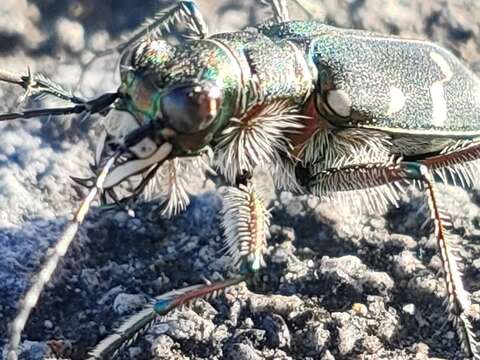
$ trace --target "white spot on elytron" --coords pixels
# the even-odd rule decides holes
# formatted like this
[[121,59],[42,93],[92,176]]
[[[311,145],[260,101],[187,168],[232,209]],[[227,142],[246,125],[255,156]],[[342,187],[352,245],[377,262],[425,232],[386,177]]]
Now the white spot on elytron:
[[352,102],[350,97],[345,91],[341,90],[332,90],[328,92],[326,99],[328,104],[333,111],[338,115],[342,117],[346,117],[350,116],[351,112]]
[[439,66],[442,72],[445,76],[444,80],[441,81],[448,81],[453,77],[453,73],[450,66],[446,60],[443,56],[437,53],[432,51],[430,54],[430,56],[435,63]]
[[387,111],[387,115],[391,115],[401,110],[402,110],[405,105],[406,97],[402,90],[394,86],[391,86],[389,92],[389,99],[390,97],[389,107]]
[[438,65],[440,69],[444,76],[444,78],[434,82],[430,88],[432,103],[432,124],[438,127],[442,127],[447,119],[447,114],[448,110],[444,90],[444,84],[448,82],[453,76],[453,73],[451,67],[443,56],[437,53],[432,51],[430,54],[431,59]]

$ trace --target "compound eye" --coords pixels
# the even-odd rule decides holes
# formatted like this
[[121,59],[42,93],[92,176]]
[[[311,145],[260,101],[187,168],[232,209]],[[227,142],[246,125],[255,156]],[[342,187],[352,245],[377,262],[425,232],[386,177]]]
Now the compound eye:
[[190,83],[177,86],[169,90],[162,98],[161,104],[164,120],[175,130],[181,133],[193,133],[203,130],[209,126],[217,115],[221,106],[222,96],[220,88],[213,82],[208,81],[200,84]]

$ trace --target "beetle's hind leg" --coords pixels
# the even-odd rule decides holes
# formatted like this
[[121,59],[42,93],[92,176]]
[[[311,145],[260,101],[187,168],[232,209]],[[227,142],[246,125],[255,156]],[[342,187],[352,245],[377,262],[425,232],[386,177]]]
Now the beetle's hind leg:
[[460,141],[446,148],[438,155],[432,156],[419,161],[425,165],[432,171],[441,178],[444,183],[448,183],[449,179],[456,185],[459,183],[462,187],[469,187],[480,182],[478,174],[480,171],[480,139],[473,139],[475,140]]
[[433,177],[432,171],[448,166],[458,165],[480,158],[480,143],[475,143],[469,146],[450,153],[433,157],[417,162],[410,162],[393,159],[386,163],[375,163],[355,165],[325,170],[313,175],[307,186],[314,194],[323,193],[330,191],[338,192],[373,188],[388,184],[396,184],[413,181],[421,183],[426,191],[430,213],[439,252],[443,267],[443,274],[445,279],[447,291],[447,308],[449,315],[449,319],[453,321],[465,352],[469,358],[480,359],[480,353],[477,340],[468,316],[470,308],[470,301],[468,292],[464,289],[458,265],[458,255],[449,233],[450,221],[448,216],[439,203]]
[[90,353],[91,359],[101,359],[114,357],[131,344],[142,334],[148,330],[158,316],[166,317],[170,311],[201,298],[209,298],[224,291],[229,287],[251,279],[264,264],[263,255],[266,248],[266,240],[269,234],[269,224],[270,216],[261,199],[252,185],[249,175],[239,177],[235,187],[229,188],[224,198],[224,203],[222,212],[223,218],[222,224],[225,231],[227,253],[232,257],[235,267],[240,274],[226,280],[200,285],[196,285],[177,290],[173,290],[154,299],[151,304],[142,311],[130,317],[110,335],[100,342]]

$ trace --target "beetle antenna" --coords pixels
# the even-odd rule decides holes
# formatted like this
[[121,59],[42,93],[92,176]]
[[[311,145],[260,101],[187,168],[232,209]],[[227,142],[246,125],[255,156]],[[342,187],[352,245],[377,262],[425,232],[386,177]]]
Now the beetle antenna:
[[84,199],[75,213],[73,220],[71,220],[58,241],[48,252],[47,260],[45,261],[34,282],[29,289],[20,305],[20,309],[16,317],[11,326],[11,333],[8,346],[8,360],[17,360],[17,352],[21,339],[21,335],[31,312],[35,306],[45,286],[51,278],[61,258],[64,256],[72,242],[80,226],[83,222],[96,196],[102,192],[104,183],[110,170],[123,151],[118,151],[111,157],[108,160],[98,176],[94,186]]

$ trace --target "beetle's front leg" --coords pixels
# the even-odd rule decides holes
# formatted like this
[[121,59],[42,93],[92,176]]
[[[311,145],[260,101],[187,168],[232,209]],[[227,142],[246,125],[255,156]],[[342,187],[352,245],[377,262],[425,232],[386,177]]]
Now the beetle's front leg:
[[[427,165],[419,162],[393,161],[384,164],[380,163],[356,165],[326,170],[314,175],[308,186],[314,194],[323,193],[330,191],[343,191],[358,190],[406,181],[418,181],[423,184],[428,197],[428,203],[429,207],[441,260],[443,265],[443,271],[446,284],[449,319],[453,321],[467,357],[478,359],[480,355],[478,351],[478,344],[469,319],[467,315],[470,307],[469,293],[464,289],[457,261],[457,255],[451,239],[448,233],[449,219],[440,206],[435,187],[432,173]],[[431,160],[428,165],[440,167],[440,161],[447,160],[440,156],[437,161]],[[470,147],[470,151],[476,150]]]
[[26,75],[19,75],[0,69],[0,82],[5,82],[19,86],[23,88],[25,92],[17,103],[22,104],[27,99],[32,96],[36,96],[40,97],[46,95],[50,95],[63,100],[70,102],[70,103],[80,105],[85,104],[89,101],[73,94],[73,92],[56,83],[41,73],[32,73],[29,67]]
[[205,38],[208,32],[207,27],[199,8],[194,0],[184,0],[179,2],[167,10],[162,10],[155,14],[152,18],[146,19],[142,25],[134,31],[133,35],[113,49],[107,51],[121,53],[131,46],[147,37],[154,39],[159,39],[171,33],[171,25],[178,21],[184,20],[186,26],[192,33],[189,37],[198,38]]
[[198,6],[194,0],[181,0],[170,8],[161,10],[152,17],[147,19],[119,44],[114,47],[101,51],[95,52],[92,59],[82,66],[82,72],[78,82],[78,87],[82,84],[87,70],[97,59],[113,54],[122,54],[128,51],[128,49],[146,39],[155,40],[163,38],[172,33],[172,26],[182,21],[189,33],[187,37],[193,39],[202,39],[207,37],[208,33],[208,27]]
[[222,222],[225,232],[227,253],[231,255],[235,266],[240,274],[223,281],[201,285],[194,285],[178,290],[174,290],[155,298],[153,303],[141,312],[130,317],[112,334],[100,342],[90,353],[91,359],[97,359],[112,358],[132,343],[139,336],[147,331],[158,316],[165,316],[174,309],[190,303],[198,299],[211,297],[223,291],[229,287],[251,279],[260,268],[264,265],[263,256],[266,246],[266,241],[269,234],[269,222],[270,216],[257,192],[255,191],[249,173],[237,178],[236,186],[229,188],[224,198],[224,203],[222,213],[223,218]]

